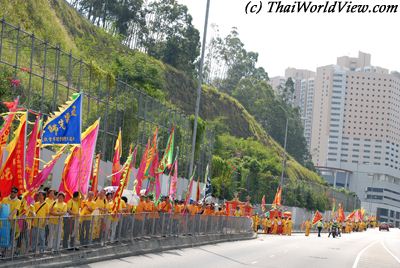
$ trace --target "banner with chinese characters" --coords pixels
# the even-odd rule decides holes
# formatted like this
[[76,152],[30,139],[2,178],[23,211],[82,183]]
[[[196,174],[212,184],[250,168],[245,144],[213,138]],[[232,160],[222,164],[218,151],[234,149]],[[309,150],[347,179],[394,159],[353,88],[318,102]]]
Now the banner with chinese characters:
[[9,154],[3,166],[0,170],[0,189],[1,197],[5,197],[9,195],[13,186],[17,187],[19,191],[19,195],[25,192],[25,182],[24,184],[25,166],[24,162],[25,154],[25,146],[26,124],[27,117],[26,113],[23,113],[20,118],[20,122],[18,127],[15,132],[14,139],[8,144],[7,150]]
[[43,128],[42,143],[43,145],[56,144],[62,145],[69,144],[81,144],[81,117],[82,95],[79,93],[77,93],[72,96],[72,100],[67,102],[65,105],[60,108],[60,112],[56,112],[54,115],[50,116],[47,122]]

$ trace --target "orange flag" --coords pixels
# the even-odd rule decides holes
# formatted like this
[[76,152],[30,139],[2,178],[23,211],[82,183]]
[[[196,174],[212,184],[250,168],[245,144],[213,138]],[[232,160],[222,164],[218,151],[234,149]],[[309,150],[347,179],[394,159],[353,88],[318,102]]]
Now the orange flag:
[[3,155],[3,151],[8,139],[13,120],[15,116],[15,113],[17,110],[19,100],[18,98],[13,101],[15,102],[3,102],[4,105],[8,108],[10,112],[5,119],[1,129],[0,130],[0,169],[2,165]]
[[347,216],[346,220],[354,220],[355,215],[355,211],[352,212]]
[[313,225],[315,224],[323,218],[321,213],[317,210],[315,213],[312,223]]
[[277,206],[281,206],[281,200],[282,190],[281,186],[278,186],[276,194],[272,204],[276,207]]
[[25,165],[24,161],[25,157],[26,130],[27,113],[23,113],[20,119],[19,126],[15,132],[15,136],[13,140],[8,144],[7,150],[9,154],[3,166],[0,170],[0,189],[1,197],[5,197],[9,195],[13,186],[17,187],[19,191],[18,193],[21,194],[25,192]]
[[118,138],[117,138],[114,150],[115,150],[113,160],[112,170],[112,174],[114,174],[112,177],[112,186],[118,186],[122,174],[121,169],[120,159],[122,154],[122,137],[121,128],[119,131]]

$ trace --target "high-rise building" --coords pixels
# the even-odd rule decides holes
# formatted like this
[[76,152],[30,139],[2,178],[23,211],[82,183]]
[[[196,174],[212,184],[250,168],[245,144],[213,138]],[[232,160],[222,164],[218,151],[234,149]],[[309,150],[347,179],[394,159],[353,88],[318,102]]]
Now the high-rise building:
[[311,135],[312,127],[311,129],[312,118],[314,86],[315,72],[309,70],[292,68],[287,68],[285,71],[285,77],[279,76],[271,78],[269,82],[272,87],[277,94],[282,94],[282,90],[286,85],[287,80],[290,78],[293,82],[293,93],[288,100],[292,106],[300,108],[300,114],[304,129],[304,135],[306,139],[308,146],[310,146],[311,140]]
[[363,207],[368,211],[376,214],[381,221],[393,222],[398,227],[400,223],[400,161],[399,157],[400,137],[400,78],[398,73],[390,73],[387,69],[371,66],[371,55],[360,52],[358,58],[346,57],[338,57],[336,65],[330,65],[317,68],[314,91],[311,142],[311,153],[314,163],[330,184],[336,187],[343,187],[357,193]]

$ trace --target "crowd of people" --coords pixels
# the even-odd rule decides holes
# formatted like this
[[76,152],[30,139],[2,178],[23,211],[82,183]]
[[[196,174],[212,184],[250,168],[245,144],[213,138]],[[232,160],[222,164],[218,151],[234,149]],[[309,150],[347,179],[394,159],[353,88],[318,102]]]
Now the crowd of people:
[[361,221],[355,221],[347,220],[343,222],[338,221],[334,220],[325,221],[321,219],[313,225],[309,219],[302,224],[302,228],[305,232],[305,236],[309,236],[311,230],[314,225],[318,233],[318,237],[321,237],[321,232],[327,232],[329,238],[332,234],[332,237],[338,236],[340,237],[342,233],[363,232],[369,228],[373,228],[377,227],[377,223],[375,220]]
[[291,218],[291,217],[280,216],[270,217],[261,217],[256,214],[253,217],[253,226],[254,232],[259,232],[257,231],[261,229],[263,234],[265,234],[287,235],[291,236],[293,227],[293,222]]
[[[180,215],[224,216],[228,214],[225,205],[216,206],[214,203],[198,202],[191,200],[186,204],[183,200],[170,200],[169,196],[163,196],[158,200],[154,200],[152,195],[141,195],[137,205],[128,204],[128,200],[124,195],[121,199],[118,210],[116,212],[114,193],[101,190],[97,194],[90,192],[85,196],[75,191],[71,199],[65,202],[66,193],[57,192],[53,189],[44,189],[34,196],[35,201],[32,205],[28,205],[27,198],[22,196],[18,196],[18,188],[13,188],[9,196],[1,200],[0,209],[6,204],[9,210],[8,217],[0,219],[0,227],[15,237],[8,243],[15,247],[17,253],[21,252],[21,254],[28,252],[41,253],[45,251],[58,251],[62,248],[72,250],[80,250],[76,245],[79,240],[79,246],[86,246],[91,241],[104,241],[115,242],[117,229],[123,233],[128,231],[128,226],[132,226],[132,217],[124,217],[124,215],[134,216],[135,221],[143,222],[144,219],[155,219],[155,228],[161,228],[159,221],[160,215],[165,214],[172,215],[171,219],[178,221]],[[133,231],[142,232],[142,224],[136,224],[135,228],[129,228]],[[149,233],[149,226],[145,225],[143,229]],[[233,216],[242,217],[240,211]],[[0,247],[8,247],[1,244]]]

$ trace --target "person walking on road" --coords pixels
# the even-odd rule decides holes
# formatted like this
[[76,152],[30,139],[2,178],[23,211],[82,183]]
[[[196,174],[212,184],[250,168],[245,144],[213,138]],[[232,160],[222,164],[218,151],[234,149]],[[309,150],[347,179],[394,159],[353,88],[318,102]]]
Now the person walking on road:
[[321,219],[320,221],[317,222],[318,236],[319,237],[321,237],[321,232],[323,227],[323,223]]
[[309,236],[311,227],[311,224],[309,220],[308,219],[304,222],[305,230],[305,236]]

